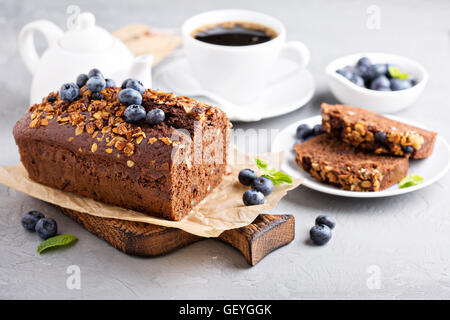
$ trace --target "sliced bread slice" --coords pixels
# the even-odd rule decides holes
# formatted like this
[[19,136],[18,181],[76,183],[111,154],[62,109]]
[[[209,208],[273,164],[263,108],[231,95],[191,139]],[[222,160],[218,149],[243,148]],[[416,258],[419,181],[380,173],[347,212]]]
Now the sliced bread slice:
[[376,154],[382,154],[398,156],[409,156],[413,159],[427,158],[432,154],[437,133],[429,131],[397,121],[390,119],[378,114],[365,109],[341,105],[331,105],[323,103],[321,107],[322,121],[322,128],[337,138],[355,147],[365,149]]
[[356,149],[349,145],[336,139],[328,134],[322,134],[306,141],[295,145],[296,162],[306,171],[310,173],[316,180],[335,185],[344,190],[359,191],[379,191],[387,188],[397,183],[407,175],[409,167],[409,162],[407,157],[401,157],[383,156],[372,154]]

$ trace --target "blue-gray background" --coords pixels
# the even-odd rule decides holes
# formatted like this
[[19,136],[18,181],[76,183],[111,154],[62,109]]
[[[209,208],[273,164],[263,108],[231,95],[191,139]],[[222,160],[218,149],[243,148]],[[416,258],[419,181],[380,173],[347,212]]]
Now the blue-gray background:
[[[296,219],[296,239],[288,246],[273,253],[253,268],[249,268],[240,254],[230,247],[212,239],[200,242],[163,257],[147,259],[126,256],[87,232],[47,204],[0,186],[0,298],[267,298],[385,298],[390,299],[413,298],[450,298],[450,241],[449,174],[440,181],[421,191],[393,198],[367,200],[348,199],[326,195],[301,187],[289,193],[274,212],[293,214]],[[283,21],[287,29],[289,39],[299,39],[309,47],[312,57],[309,69],[315,77],[317,91],[312,101],[304,108],[281,117],[248,124],[236,124],[235,128],[282,128],[294,121],[318,114],[320,101],[334,102],[325,83],[324,68],[329,61],[340,56],[361,51],[380,51],[404,55],[417,60],[426,67],[430,75],[430,81],[423,95],[415,105],[399,114],[433,128],[449,141],[450,137],[448,93],[450,66],[450,1],[305,1],[261,0],[125,1],[36,1],[0,0],[0,165],[17,163],[18,155],[11,133],[14,124],[27,108],[31,76],[20,59],[17,44],[18,33],[23,25],[37,19],[48,19],[65,28],[67,5],[76,4],[84,11],[92,11],[96,16],[98,24],[112,31],[126,24],[140,22],[161,28],[178,28],[186,18],[202,11],[225,8],[246,8],[271,14]],[[19,225],[21,213],[31,209],[39,209],[58,220],[60,232],[76,234],[80,240],[74,247],[40,256],[34,251],[39,241],[36,235],[24,232]],[[305,243],[314,217],[326,212],[339,222],[331,242],[324,248],[311,247]],[[69,265],[80,265],[82,281],[81,290],[66,289],[66,270]],[[366,28],[367,8],[376,4],[381,9],[381,27],[378,31]],[[376,289],[369,285],[373,270],[378,270],[381,287]],[[43,48],[42,38],[38,38],[38,47]]]

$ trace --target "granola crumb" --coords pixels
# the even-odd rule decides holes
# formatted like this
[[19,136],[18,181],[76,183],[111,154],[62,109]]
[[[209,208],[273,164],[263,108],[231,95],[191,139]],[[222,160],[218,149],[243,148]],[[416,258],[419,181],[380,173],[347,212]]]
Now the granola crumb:
[[78,136],[82,134],[84,130],[84,125],[83,127],[81,126],[77,126],[75,130],[75,135]]
[[169,138],[165,137],[162,137],[158,139],[160,140],[166,144],[167,145],[171,145],[172,143],[172,142]]

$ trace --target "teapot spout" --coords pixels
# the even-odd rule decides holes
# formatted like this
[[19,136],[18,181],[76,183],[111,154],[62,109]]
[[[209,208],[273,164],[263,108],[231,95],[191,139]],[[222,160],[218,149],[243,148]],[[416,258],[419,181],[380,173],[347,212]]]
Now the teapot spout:
[[152,84],[152,65],[154,58],[152,55],[142,55],[135,58],[132,62],[130,66],[121,70],[120,70],[113,75],[113,79],[118,82],[116,83],[119,85],[125,80],[129,78],[135,79],[141,81],[145,88],[151,88]]

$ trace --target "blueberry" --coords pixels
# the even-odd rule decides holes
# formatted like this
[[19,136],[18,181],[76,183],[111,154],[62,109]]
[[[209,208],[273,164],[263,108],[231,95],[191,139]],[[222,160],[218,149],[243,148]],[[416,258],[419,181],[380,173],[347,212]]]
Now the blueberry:
[[22,216],[21,223],[24,228],[28,230],[33,231],[35,230],[36,223],[41,219],[45,217],[41,212],[37,211],[29,211],[23,217]]
[[250,186],[257,177],[257,175],[253,170],[249,169],[244,169],[240,171],[238,177],[240,183],[246,186]]
[[145,119],[146,117],[146,111],[144,107],[140,105],[133,104],[133,105],[128,106],[125,110],[124,115],[126,122],[131,123],[133,123],[141,121]]
[[92,92],[91,99],[94,100],[102,100],[104,97],[104,95],[99,92],[94,92],[93,94]]
[[86,74],[81,74],[77,77],[76,82],[76,83],[78,86],[80,88],[84,86],[89,78]]
[[298,126],[296,130],[296,137],[299,139],[304,139],[312,134],[312,130],[309,125],[305,124],[302,124]]
[[359,59],[356,64],[357,67],[363,66],[368,67],[372,64],[369,58],[365,57],[363,57]]
[[262,176],[260,177],[255,179],[252,184],[252,188],[255,190],[260,192],[265,196],[269,195],[273,190],[274,186],[273,181],[268,178]]
[[72,102],[73,101],[77,99],[79,95],[79,87],[74,83],[66,83],[61,86],[59,93],[60,98],[64,100]]
[[310,238],[314,244],[319,245],[323,245],[327,243],[331,238],[332,234],[331,233],[331,229],[326,225],[320,224],[322,225],[317,225],[313,226],[310,230]]
[[115,87],[116,87],[116,84],[114,80],[107,78],[106,80],[105,78],[106,88]]
[[411,85],[411,86],[415,86],[418,82],[417,78],[413,75],[409,75],[408,80],[410,81]]
[[334,228],[336,224],[335,221],[331,220],[327,215],[320,215],[316,218],[315,223],[317,225],[325,225],[332,229]]
[[[380,76],[373,80],[370,85],[370,89],[374,90],[383,91],[389,91],[390,89],[390,81],[387,77],[383,75],[384,76]],[[387,89],[389,90],[384,90]]]
[[367,79],[367,80],[371,81],[372,80],[387,73],[387,65],[385,64],[373,64],[369,66],[368,65],[367,70],[365,75]]
[[264,204],[264,196],[261,192],[251,189],[249,190],[247,190],[243,195],[243,201],[246,206],[248,206]]
[[129,80],[133,80],[131,78],[127,78],[129,79],[124,80],[121,85],[121,88],[124,89],[127,87],[127,84]]
[[359,75],[357,74],[353,74],[351,78],[349,80],[355,84],[361,87],[365,87],[365,83],[363,78]]
[[411,146],[402,146],[402,149],[405,154],[411,154],[416,150]]
[[387,135],[385,132],[383,132],[379,131],[381,132],[376,132],[374,136],[376,142],[380,143],[384,143],[386,141]]
[[149,111],[146,117],[146,120],[148,124],[153,125],[159,124],[165,120],[165,114],[163,110],[159,109],[155,109],[150,111]]
[[350,68],[344,68],[336,70],[336,74],[337,73],[343,76],[347,79],[350,80],[350,79],[353,75],[353,73]]
[[391,87],[390,85],[391,90],[395,91],[407,89],[412,87],[411,81],[408,79],[402,80],[393,78],[392,80],[391,78]]
[[92,76],[94,77],[90,77],[86,84],[87,88],[92,92],[98,92],[104,89],[105,89],[106,85],[104,78],[97,76]]
[[118,98],[121,103],[125,105],[129,105],[136,104],[140,105],[142,102],[142,96],[139,92],[135,90],[130,88],[126,88],[126,89],[121,90],[118,95]]
[[57,225],[55,220],[51,218],[42,218],[36,223],[35,230],[40,237],[45,240],[56,235],[57,233]]
[[48,96],[47,98],[47,102],[52,103],[56,101],[58,99],[54,96]]
[[104,78],[102,73],[99,69],[95,68],[94,68],[89,71],[88,76],[90,78],[98,76],[99,77]]
[[126,84],[126,88],[130,88],[135,90],[139,92],[140,94],[144,94],[145,90],[145,88],[141,82],[137,80],[133,79],[129,79]]
[[318,124],[314,126],[312,130],[312,135],[315,136],[319,135],[324,133],[324,130],[323,132],[321,124]]
[[[368,66],[362,65],[354,68],[354,75],[360,76],[364,81],[367,81],[369,77],[368,72]],[[353,78],[351,77],[349,80],[350,80]]]

